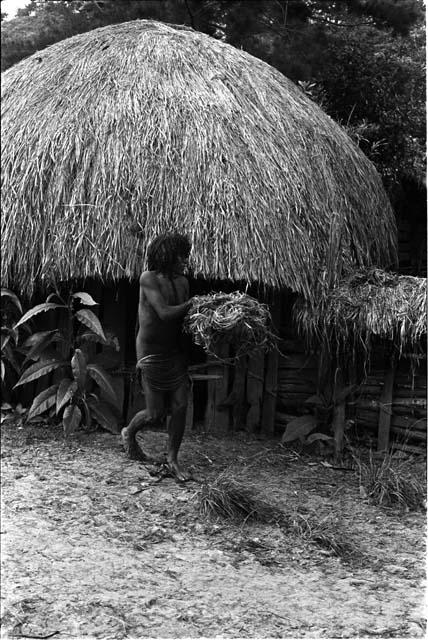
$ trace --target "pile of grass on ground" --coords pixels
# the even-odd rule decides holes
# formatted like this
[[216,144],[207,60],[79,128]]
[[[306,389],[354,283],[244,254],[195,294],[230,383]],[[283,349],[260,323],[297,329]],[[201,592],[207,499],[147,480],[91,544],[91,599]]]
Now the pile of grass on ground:
[[313,543],[346,561],[354,559],[362,555],[357,545],[353,540],[348,531],[344,531],[336,517],[332,516],[322,519],[315,514],[302,514],[292,508],[289,513],[285,507],[274,502],[263,499],[255,486],[248,485],[234,475],[232,470],[227,469],[211,482],[205,482],[197,493],[199,511],[202,516],[211,518],[228,520],[234,523],[249,523],[254,522],[279,525],[285,536],[295,536],[303,539],[308,542]]
[[279,507],[260,498],[254,488],[246,485],[236,479],[230,471],[222,472],[214,481],[204,483],[198,493],[199,511],[205,517],[224,518],[234,521],[246,522],[250,520],[268,523],[281,521],[284,516],[283,512]]
[[312,515],[308,517],[298,514],[292,524],[293,531],[305,540],[312,542],[336,556],[346,561],[354,560],[362,555],[357,543],[353,540],[348,530],[344,530],[337,517],[331,516],[323,519],[319,519]]

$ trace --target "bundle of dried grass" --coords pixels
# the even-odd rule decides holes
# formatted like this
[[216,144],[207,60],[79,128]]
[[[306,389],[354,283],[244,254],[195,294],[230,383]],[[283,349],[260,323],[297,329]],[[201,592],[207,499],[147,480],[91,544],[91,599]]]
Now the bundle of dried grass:
[[399,346],[400,352],[406,346],[415,344],[427,333],[427,279],[384,272],[379,269],[359,269],[337,287],[331,290],[327,297],[316,306],[302,300],[295,308],[295,318],[302,333],[319,340],[324,334],[331,342],[335,337],[340,343],[363,344],[369,351],[371,338],[375,336],[390,340]]
[[191,270],[197,277],[261,283],[274,287],[288,287],[310,299],[330,245],[330,221],[335,214],[342,230],[334,252],[355,264],[391,264],[395,240],[394,215],[376,169],[348,135],[292,82],[260,59],[202,33],[152,21],[139,20],[102,27],[53,44],[4,71],[1,84],[2,96],[2,190],[1,269],[3,286],[30,294],[35,286],[94,276],[105,280],[139,277],[147,245],[157,234],[172,230],[188,234],[192,241]]
[[229,294],[223,292],[193,297],[192,305],[184,320],[184,331],[191,335],[195,343],[202,346],[206,352],[214,356],[218,355],[217,346],[221,343],[229,343],[233,348],[234,356],[237,357],[248,354],[257,349],[269,350],[277,347],[277,339],[273,332],[271,315],[268,307],[249,295],[237,291]]
[[200,513],[206,517],[224,518],[234,521],[241,521],[256,520],[264,523],[281,521],[284,516],[283,512],[277,505],[268,503],[258,496],[254,488],[242,483],[231,474],[230,469],[221,474],[212,482],[205,482],[197,494]]

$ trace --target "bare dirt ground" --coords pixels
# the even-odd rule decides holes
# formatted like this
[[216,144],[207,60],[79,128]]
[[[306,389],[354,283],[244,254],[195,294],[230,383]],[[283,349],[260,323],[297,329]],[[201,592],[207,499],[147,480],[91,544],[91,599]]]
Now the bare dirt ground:
[[[152,477],[142,464],[125,459],[119,437],[105,433],[82,434],[66,443],[59,430],[44,427],[20,428],[10,423],[3,430],[2,464],[3,476],[2,560],[3,564],[2,615],[3,637],[99,638],[103,640],[129,638],[297,638],[424,637],[426,627],[424,599],[425,555],[425,513],[400,513],[371,505],[360,495],[356,474],[324,466],[321,460],[286,450],[277,443],[239,437],[218,439],[187,434],[182,447],[181,460],[208,481],[227,468],[243,481],[256,486],[263,498],[279,504],[286,512],[302,519],[335,522],[337,532],[355,551],[345,559],[294,532],[289,534],[276,525],[206,521],[198,512],[198,481],[179,485],[171,478]],[[166,435],[153,433],[145,436],[150,451],[163,451]]]

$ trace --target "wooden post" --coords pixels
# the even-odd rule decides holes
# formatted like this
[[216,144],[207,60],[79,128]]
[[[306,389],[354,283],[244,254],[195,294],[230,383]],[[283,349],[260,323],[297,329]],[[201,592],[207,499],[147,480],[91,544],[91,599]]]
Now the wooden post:
[[334,389],[332,383],[332,359],[330,351],[330,347],[325,337],[324,336],[321,346],[318,363],[317,382],[317,394],[324,397],[326,406],[322,406],[316,407],[315,412],[319,429],[320,428],[329,426],[330,414],[330,410],[325,407],[332,404]]
[[395,362],[394,357],[391,357],[390,366],[388,370],[385,373],[383,390],[380,399],[380,406],[378,428],[378,439],[377,448],[378,452],[385,451],[388,449],[392,411],[393,390],[395,373]]
[[234,403],[232,409],[232,414],[233,430],[236,431],[244,426],[246,413],[245,398],[245,387],[247,364],[247,356],[239,356],[235,364],[233,389],[234,399]]
[[[229,427],[229,407],[224,403],[228,395],[229,375],[229,364],[219,363],[218,371],[219,377],[215,382],[215,420],[216,430],[220,432],[226,432]],[[219,347],[218,352],[218,356],[222,359],[227,359],[229,355],[229,344],[223,342]]]
[[334,437],[334,453],[336,462],[340,461],[343,451],[343,444],[345,423],[346,411],[346,400],[345,398],[336,403],[336,400],[344,387],[343,374],[340,366],[337,368],[334,389],[334,405],[332,421],[332,426]]
[[275,430],[275,415],[277,396],[278,370],[279,355],[277,351],[273,350],[267,354],[266,362],[265,386],[264,391],[262,411],[262,431],[268,435],[273,435]]
[[246,423],[247,431],[253,432],[257,430],[260,425],[261,419],[261,413],[263,392],[264,376],[264,354],[260,349],[249,356],[248,361],[247,384],[247,401],[249,405],[249,409],[247,414]]
[[[264,433],[268,435],[273,435],[275,430],[275,414],[277,397],[279,354],[277,350],[271,350],[266,357],[266,366],[262,412],[261,428]],[[280,325],[280,306],[278,303],[272,306],[271,313],[274,327],[277,332]]]
[[[227,431],[229,422],[229,416],[228,407],[223,403],[226,399],[228,386],[228,365],[221,362],[212,361],[207,367],[207,376],[208,380],[207,387],[207,402],[205,414],[205,431]],[[217,354],[219,358],[226,358],[229,351],[229,347],[226,343],[218,346]]]

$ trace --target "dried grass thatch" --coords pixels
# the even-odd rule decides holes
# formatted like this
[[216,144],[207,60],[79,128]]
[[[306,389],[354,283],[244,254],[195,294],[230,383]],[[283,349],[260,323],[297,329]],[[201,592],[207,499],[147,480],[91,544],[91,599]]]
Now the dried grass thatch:
[[412,345],[420,341],[427,331],[427,279],[389,273],[376,269],[360,269],[331,291],[325,300],[317,305],[312,305],[304,300],[295,306],[295,318],[299,327],[305,335],[318,341],[326,333],[330,339],[334,336],[340,343],[362,344],[369,348],[371,339],[374,336],[392,341],[402,350],[406,345]]
[[389,264],[394,258],[394,218],[376,169],[339,126],[278,71],[251,55],[196,31],[144,20],[107,26],[54,44],[8,69],[2,77],[2,284],[29,294],[36,283],[50,284],[76,277],[131,278],[139,275],[147,243],[158,233],[173,229],[188,234],[193,242],[191,265],[194,276],[262,283],[274,287],[287,286],[309,298],[326,267],[331,241],[331,219],[335,215],[341,232],[338,250],[345,267]]
[[211,482],[204,482],[196,495],[198,500],[200,513],[205,517],[224,518],[244,522],[254,520],[267,523],[277,522],[284,519],[284,512],[277,504],[269,502],[261,498],[255,487],[245,484],[234,475],[232,470],[227,469]]
[[238,291],[228,294],[222,292],[192,297],[192,305],[184,319],[184,331],[191,335],[195,343],[201,345],[206,352],[214,356],[218,355],[217,345],[227,343],[233,347],[235,358],[248,354],[257,349],[268,350],[277,348],[277,338],[273,332],[272,319],[268,306],[246,294]]

